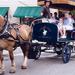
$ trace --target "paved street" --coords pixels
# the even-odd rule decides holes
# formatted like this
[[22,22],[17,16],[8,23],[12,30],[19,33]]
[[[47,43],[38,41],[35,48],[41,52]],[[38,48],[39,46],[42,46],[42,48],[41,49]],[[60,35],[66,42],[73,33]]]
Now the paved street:
[[4,62],[6,66],[5,67],[5,71],[6,69],[5,74],[6,75],[75,75],[75,54],[73,54],[69,63],[65,64],[63,64],[62,59],[62,58],[57,56],[56,54],[50,53],[42,53],[41,57],[39,58],[41,59],[34,61],[36,60],[29,60],[28,63],[28,69],[24,70],[21,70],[20,66],[21,66],[23,60],[22,55],[21,53],[20,55],[21,52],[19,48],[15,51],[14,55],[15,53],[15,60],[17,67],[16,65],[17,69],[15,74],[9,74],[10,67],[9,63],[10,65],[9,57],[6,55],[4,58]]

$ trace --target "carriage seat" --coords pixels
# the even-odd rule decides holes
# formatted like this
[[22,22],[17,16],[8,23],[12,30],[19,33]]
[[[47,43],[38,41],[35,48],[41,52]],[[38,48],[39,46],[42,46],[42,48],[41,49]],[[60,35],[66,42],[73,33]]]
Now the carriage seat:
[[67,30],[66,32],[68,41],[69,40],[75,40],[75,29],[71,30]]

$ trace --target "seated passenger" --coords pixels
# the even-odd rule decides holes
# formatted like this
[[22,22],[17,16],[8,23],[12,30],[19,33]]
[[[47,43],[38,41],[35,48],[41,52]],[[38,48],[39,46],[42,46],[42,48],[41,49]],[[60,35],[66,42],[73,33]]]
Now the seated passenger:
[[73,26],[74,20],[72,17],[71,13],[65,13],[64,24],[65,36],[66,34],[66,30],[73,30]]
[[60,35],[60,38],[64,38],[65,36],[65,30],[63,25],[64,23],[63,22],[63,18],[61,18],[60,17],[59,22],[57,26],[58,26],[58,31]]
[[50,17],[49,22],[52,23],[56,23],[56,20],[52,13],[50,13]]
[[54,12],[54,17],[56,20],[60,20],[59,19],[57,12]]

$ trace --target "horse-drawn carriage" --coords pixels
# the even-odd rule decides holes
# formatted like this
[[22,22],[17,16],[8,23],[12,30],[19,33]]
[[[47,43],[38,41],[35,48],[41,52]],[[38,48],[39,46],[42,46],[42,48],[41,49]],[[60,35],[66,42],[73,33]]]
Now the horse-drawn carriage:
[[72,50],[74,46],[73,43],[75,40],[75,30],[68,30],[67,33],[67,37],[65,38],[60,38],[58,30],[58,28],[55,24],[51,23],[37,23],[39,24],[34,24],[33,29],[32,38],[32,42],[31,47],[29,51],[29,58],[34,59],[38,59],[40,56],[42,51],[45,52],[45,50],[50,50],[51,47],[53,47],[54,52],[58,54],[58,55],[62,55],[63,62],[65,63],[69,62],[71,54],[71,50]]
[[[28,56],[30,59],[38,59],[40,56],[42,51],[44,51],[50,49],[50,47],[51,47],[55,48],[53,49],[58,55],[62,54],[63,62],[66,63],[69,61],[71,54],[71,50],[73,49],[73,44],[72,45],[69,43],[73,43],[74,42],[75,38],[75,28],[74,26],[74,30],[68,31],[67,32],[67,38],[63,39],[62,40],[59,36],[58,28],[55,24],[49,23],[36,23],[35,25],[35,22],[32,28],[33,28],[32,36],[31,45]],[[43,7],[38,6],[40,7],[37,6],[33,7],[27,6],[29,7],[18,7],[14,15],[14,17],[19,17],[20,19],[28,17],[26,18],[29,18],[30,17],[35,19],[36,18],[41,16],[42,8]],[[42,47],[45,47],[43,50]]]
[[[49,50],[50,50],[51,47],[53,47],[53,49],[58,55],[62,54],[63,62],[66,63],[69,61],[71,54],[71,50],[73,49],[74,45],[69,43],[73,42],[72,43],[75,41],[75,26],[73,30],[69,31],[67,31],[67,38],[63,39],[62,40],[59,36],[58,28],[55,24],[51,23],[41,23],[43,22],[39,23],[36,19],[34,22],[34,24],[30,26],[24,24],[20,25],[13,24],[7,23],[7,22],[2,15],[1,17],[0,15],[0,74],[3,74],[4,70],[3,61],[3,49],[4,49],[8,50],[11,62],[11,68],[10,72],[13,73],[15,73],[16,69],[14,60],[13,51],[13,50],[19,46],[21,47],[24,57],[24,61],[21,67],[22,69],[26,69],[27,67],[27,61],[28,57],[31,59],[38,59],[40,56],[42,51]],[[33,15],[35,18],[37,15],[40,16],[39,13],[41,12],[40,9],[41,11],[40,7],[27,7],[23,8],[25,7],[20,8],[20,7],[16,10],[18,10],[15,15],[18,17],[20,16],[21,17],[26,16],[31,17],[29,16],[33,17],[31,16]],[[34,12],[35,13],[36,11],[37,10],[40,10],[36,13],[38,14],[32,14],[32,13],[30,14],[29,15],[30,12],[31,10],[33,13],[33,10],[31,9],[34,9],[35,10]],[[21,12],[18,16],[18,14],[21,10],[22,8],[23,10],[24,11],[22,14]],[[25,10],[23,9],[27,9],[27,11]],[[29,53],[28,55],[28,51],[29,49]],[[35,23],[35,21],[37,22],[38,23]],[[24,12],[25,12],[26,12],[25,14]],[[31,47],[30,45],[31,43]],[[30,50],[29,48],[30,46]],[[27,12],[29,12],[29,13],[28,13]]]

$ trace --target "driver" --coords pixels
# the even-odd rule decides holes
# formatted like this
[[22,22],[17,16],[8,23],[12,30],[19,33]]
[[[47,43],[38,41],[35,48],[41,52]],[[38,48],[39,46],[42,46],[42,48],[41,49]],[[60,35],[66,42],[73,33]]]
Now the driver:
[[42,21],[45,21],[43,22],[47,21],[47,23],[49,18],[50,20],[50,12],[49,7],[50,9],[51,1],[49,0],[45,0],[44,3],[43,9],[41,14],[43,18]]

